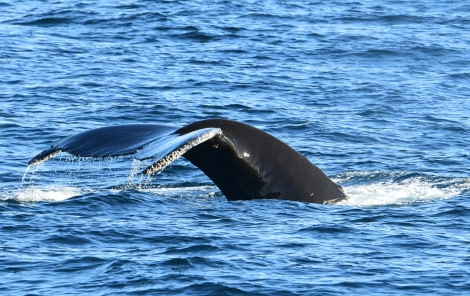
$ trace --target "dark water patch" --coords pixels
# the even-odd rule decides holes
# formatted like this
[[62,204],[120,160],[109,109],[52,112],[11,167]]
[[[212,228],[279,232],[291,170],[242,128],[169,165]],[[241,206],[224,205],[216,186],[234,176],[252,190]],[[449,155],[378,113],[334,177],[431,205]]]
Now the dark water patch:
[[105,86],[105,85],[99,82],[95,81],[88,81],[81,83],[82,88],[83,87],[90,88],[100,88]]
[[182,246],[183,249],[188,246],[196,245],[202,245],[202,246],[206,245],[210,246],[212,241],[213,240],[209,238],[204,236],[193,236],[188,233],[187,235],[181,234],[175,234],[171,235],[154,235],[148,238],[148,242],[157,244],[163,242],[167,245],[174,246],[174,250],[178,250],[178,246]]
[[470,72],[462,72],[460,73],[456,73],[448,74],[449,78],[453,79],[457,79],[459,80],[461,79],[466,80],[470,79]]
[[17,25],[28,26],[44,27],[48,28],[53,27],[58,27],[69,26],[75,24],[79,24],[89,19],[97,16],[97,13],[89,10],[85,11],[78,10],[72,9],[62,9],[58,8],[47,11],[34,14],[28,14],[21,17],[21,18],[10,20],[9,23]]
[[353,223],[375,223],[383,221],[383,220],[388,218],[387,217],[386,215],[367,215],[369,216],[364,216],[357,219],[354,219],[350,221]]
[[118,9],[127,10],[138,10],[140,8],[144,8],[144,6],[136,3],[131,3],[133,4],[120,4],[115,6],[114,8]]
[[211,60],[195,58],[191,58],[189,62],[190,63],[196,65],[213,65],[215,66],[223,64],[220,62],[222,61],[215,60]]
[[415,54],[416,57],[422,59],[426,59],[429,57],[437,57],[444,56],[449,52],[454,52],[454,51],[446,47],[438,45],[432,44],[430,45],[421,45],[415,46],[411,48],[411,52]]
[[20,21],[13,21],[12,24],[28,26],[35,26],[48,27],[64,25],[69,24],[73,22],[73,19],[64,17],[43,17],[31,16],[31,15],[26,17]]
[[454,119],[447,118],[443,117],[441,117],[437,114],[428,114],[421,119],[425,121],[438,124],[436,126],[440,128],[445,128],[450,130],[451,131],[461,132],[460,131],[466,132],[465,126],[461,122]]
[[253,108],[244,104],[237,103],[239,104],[230,104],[223,106],[220,107],[224,109],[225,110],[236,110],[248,112],[251,112]]
[[255,292],[250,293],[238,288],[231,287],[220,283],[208,282],[197,283],[191,284],[185,287],[175,290],[174,292],[179,294],[181,293],[189,295],[228,295],[262,295]]
[[436,213],[435,213],[430,217],[442,218],[453,219],[464,218],[469,210],[469,208],[463,205],[455,205],[454,207],[450,209],[446,209],[440,212]]
[[[127,274],[130,270],[129,268],[133,266],[135,262],[126,258],[114,258],[111,262],[107,262],[104,273],[112,275],[118,275]],[[118,281],[112,282],[111,282],[111,286],[115,286],[112,283],[118,283],[124,286],[126,285],[122,282],[117,280]]]
[[359,116],[370,118],[375,118],[378,116],[382,115],[389,114],[389,111],[384,111],[379,109],[375,109],[376,108],[372,109],[366,109],[357,113],[358,117]]
[[405,14],[391,14],[379,13],[375,14],[369,13],[371,14],[357,14],[341,15],[332,19],[342,23],[375,23],[383,25],[392,25],[415,24],[428,23],[433,21],[431,17],[415,15]]
[[231,55],[243,55],[248,53],[249,52],[245,50],[240,48],[236,48],[238,49],[221,49],[218,51],[222,54]]
[[161,263],[161,265],[166,266],[170,266],[168,267],[174,268],[179,270],[181,268],[192,268],[193,266],[190,262],[190,260],[183,258],[171,258]]
[[72,273],[76,272],[85,273],[90,271],[90,269],[100,268],[104,265],[108,264],[108,260],[92,256],[84,256],[86,257],[74,258],[65,260],[60,264],[62,265],[54,270],[57,272]]
[[[68,245],[72,246],[85,245],[90,244],[92,241],[87,238],[87,234],[86,233],[76,234],[77,233],[72,234],[68,234],[62,233],[64,234],[59,234],[53,235],[44,240],[44,243],[48,244],[63,245]],[[58,230],[58,232],[70,232],[64,229],[62,230]]]
[[126,27],[135,25],[140,24],[146,21],[150,23],[161,22],[165,22],[168,18],[163,14],[156,11],[145,11],[143,12],[123,13],[117,17],[110,19],[104,19],[101,21],[111,22],[118,26],[126,26]]
[[234,223],[237,221],[229,217],[206,213],[202,213],[198,215],[198,219],[196,219],[202,223],[200,224],[205,223],[209,224],[214,223],[221,224],[225,224],[228,226],[232,225]]
[[187,39],[203,43],[209,42],[215,39],[216,37],[217,36],[207,33],[203,32],[202,30],[197,27],[191,26],[181,28],[177,30],[179,31],[183,31],[183,32],[171,34],[171,37],[184,40]]
[[211,245],[202,245],[198,244],[198,245],[189,246],[180,248],[170,248],[166,250],[165,254],[189,254],[187,253],[194,254],[202,254],[216,252],[220,250],[217,246]]
[[324,262],[323,259],[311,256],[303,256],[305,257],[300,257],[295,260],[296,263],[303,266],[304,265],[311,265],[320,264]]
[[433,22],[433,18],[421,15],[401,14],[398,14],[394,15],[385,15],[378,20],[381,21],[392,24],[416,24]]
[[332,137],[338,140],[336,141],[343,143],[347,142],[354,143],[377,143],[380,141],[376,138],[369,135],[351,134],[343,132],[333,132],[335,133],[330,133],[324,136],[331,137]]
[[360,56],[381,59],[389,57],[396,57],[405,56],[409,55],[405,52],[395,50],[387,49],[369,49],[367,50],[362,52],[358,52],[357,55]]
[[329,234],[333,235],[338,234],[342,234],[353,233],[355,230],[352,228],[342,225],[313,225],[315,226],[310,226],[299,230],[298,232],[301,233],[310,233],[315,234],[313,233],[324,234]]

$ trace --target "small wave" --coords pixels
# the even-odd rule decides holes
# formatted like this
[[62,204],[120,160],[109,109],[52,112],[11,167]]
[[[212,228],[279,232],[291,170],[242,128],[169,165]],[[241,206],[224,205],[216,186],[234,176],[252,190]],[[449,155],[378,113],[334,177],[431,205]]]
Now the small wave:
[[22,18],[23,19],[15,20],[11,21],[12,24],[27,26],[39,26],[46,27],[62,25],[72,23],[73,19],[72,18],[64,17],[58,17],[53,14],[45,14],[43,15],[29,15]]
[[401,205],[424,201],[428,201],[448,199],[458,196],[465,190],[470,189],[470,183],[468,179],[456,180],[446,180],[444,181],[431,178],[426,178],[417,176],[413,176],[400,181],[395,180],[381,181],[364,184],[351,185],[343,186],[348,196],[347,200],[340,202],[341,205],[362,206]]
[[2,201],[15,201],[21,203],[31,203],[45,201],[62,201],[78,195],[82,194],[82,190],[78,188],[72,187],[58,187],[54,186],[46,187],[41,187],[29,186],[31,187],[21,188],[16,191],[10,194],[1,198]]

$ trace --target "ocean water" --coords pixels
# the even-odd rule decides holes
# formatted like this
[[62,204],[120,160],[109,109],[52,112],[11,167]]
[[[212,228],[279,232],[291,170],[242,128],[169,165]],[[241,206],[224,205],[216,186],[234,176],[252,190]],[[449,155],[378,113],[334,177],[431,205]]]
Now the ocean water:
[[[348,294],[387,295],[464,295],[470,293],[470,43],[470,6],[467,1],[222,1],[0,1],[0,295],[343,295]],[[225,118],[245,122],[273,134],[306,156],[343,187],[350,198],[335,206],[271,200],[229,202],[203,173],[182,158],[151,179],[140,177],[137,170],[145,164],[125,158],[95,160],[74,158],[63,154],[37,167],[26,168],[30,158],[71,134],[103,126],[144,122],[180,126],[207,118]]]

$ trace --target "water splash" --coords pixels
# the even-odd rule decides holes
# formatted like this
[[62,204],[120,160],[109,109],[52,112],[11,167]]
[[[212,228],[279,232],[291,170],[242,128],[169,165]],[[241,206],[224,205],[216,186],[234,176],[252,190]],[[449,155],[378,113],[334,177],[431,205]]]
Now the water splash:
[[427,178],[414,176],[399,180],[374,181],[363,184],[348,185],[343,187],[350,198],[339,203],[340,205],[361,206],[401,205],[425,201],[430,201],[447,199],[455,197],[459,195],[465,190],[470,189],[470,180],[465,178],[453,178],[437,180],[433,178]]
[[141,189],[145,188],[151,184],[152,179],[150,175],[145,175],[141,173],[143,167],[145,167],[149,166],[150,159],[145,160],[133,159],[131,169],[127,177],[127,179],[126,184],[121,188],[126,190],[135,188],[137,189]]
[[[429,176],[420,173],[398,172],[350,172],[342,174],[334,180],[342,185],[349,198],[338,204],[360,207],[390,205],[402,205],[418,202],[448,199],[458,196],[470,189],[470,178],[464,178]],[[207,194],[207,188],[203,186],[189,187],[185,186],[169,187],[163,184],[155,185],[151,177],[141,174],[142,167],[148,167],[153,161],[152,159],[140,160],[134,159],[130,170],[127,175],[122,172],[128,170],[127,160],[121,157],[113,157],[91,162],[91,172],[101,168],[101,172],[90,178],[89,172],[84,172],[86,177],[80,179],[83,188],[103,189],[103,184],[108,184],[110,180],[116,181],[122,178],[122,183],[114,188],[120,190],[137,190],[165,196],[189,195]],[[39,187],[32,181],[37,172],[39,165],[33,171],[29,165],[23,175],[21,187],[1,200],[14,200],[20,202],[61,201],[82,194],[82,190],[70,185],[71,181],[60,184],[55,181],[54,186],[44,187]],[[82,169],[82,164],[86,159],[74,157],[67,157],[68,163],[72,168],[66,168],[61,172],[69,172],[65,175],[71,175]],[[209,195],[213,196],[218,190],[215,186],[211,186]],[[73,184],[77,184],[75,178]]]
[[[20,189],[26,182],[26,177],[27,177],[30,170],[33,166],[32,165],[28,165],[22,177],[21,182]],[[28,183],[33,183],[33,177],[34,179],[35,174],[39,169],[42,166],[40,165],[36,165],[29,178]]]
[[74,187],[55,187],[57,186],[43,187],[30,186],[25,188],[20,188],[13,193],[7,195],[1,198],[2,201],[15,201],[21,203],[30,203],[46,201],[62,201],[78,195],[82,194],[82,190],[78,188]]
[[177,195],[188,195],[188,193],[197,194],[203,194],[211,197],[215,196],[218,189],[216,186],[202,185],[198,186],[194,186],[172,187],[165,187],[143,188],[138,190],[156,195],[172,196]]

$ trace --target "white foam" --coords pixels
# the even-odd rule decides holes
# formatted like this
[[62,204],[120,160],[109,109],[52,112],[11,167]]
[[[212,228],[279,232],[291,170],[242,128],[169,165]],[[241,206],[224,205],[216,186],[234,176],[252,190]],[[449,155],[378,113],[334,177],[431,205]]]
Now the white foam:
[[80,195],[82,191],[78,188],[72,187],[57,187],[53,186],[47,187],[42,187],[31,186],[19,189],[8,196],[2,197],[2,200],[12,200],[23,203],[28,203],[46,201],[61,201],[65,200],[74,196]]
[[184,187],[167,187],[147,188],[143,188],[139,191],[146,192],[158,195],[166,195],[185,194],[192,193],[190,192],[206,193],[211,196],[214,196],[216,191],[218,190],[217,187],[213,186],[188,186]]
[[424,179],[420,178],[413,178],[400,182],[393,181],[359,185],[343,186],[349,198],[339,203],[339,204],[355,206],[365,206],[398,205],[408,204],[423,201],[427,201],[447,199],[457,196],[464,190],[468,188],[469,184],[464,184],[449,186],[440,186]]

